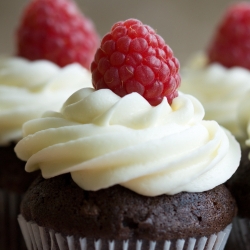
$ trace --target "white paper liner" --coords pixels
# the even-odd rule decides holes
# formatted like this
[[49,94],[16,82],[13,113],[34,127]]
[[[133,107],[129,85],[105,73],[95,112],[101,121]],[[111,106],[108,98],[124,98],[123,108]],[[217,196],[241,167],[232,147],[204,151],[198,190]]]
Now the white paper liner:
[[229,250],[235,250],[233,249],[240,250],[250,250],[250,221],[249,219],[236,217],[233,221],[233,226],[232,231],[230,235],[226,249]]
[[18,223],[16,219],[18,215],[20,212],[20,203],[22,198],[22,194],[13,193],[3,189],[0,189],[0,249],[3,250],[19,250],[26,249],[20,229]]
[[216,234],[214,234],[209,237],[194,238],[190,238],[185,240],[181,239],[174,241],[157,241],[135,240],[130,240],[122,241],[116,240],[112,241],[106,240],[97,240],[90,238],[74,238],[74,236],[69,236],[65,237],[59,233],[53,231],[39,226],[33,222],[27,222],[21,214],[18,217],[19,224],[25,240],[28,250],[98,250],[159,250],[223,250],[227,241],[229,235],[233,224],[228,225],[224,230]]

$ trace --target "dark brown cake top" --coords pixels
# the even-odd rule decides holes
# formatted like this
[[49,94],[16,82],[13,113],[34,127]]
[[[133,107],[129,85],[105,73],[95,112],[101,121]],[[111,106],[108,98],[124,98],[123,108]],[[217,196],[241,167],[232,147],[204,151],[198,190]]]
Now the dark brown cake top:
[[139,195],[121,186],[117,185],[107,189],[100,190],[95,192],[89,191],[85,191],[77,186],[72,180],[70,174],[60,176],[46,180],[41,177],[38,177],[26,194],[21,205],[21,212],[27,221],[35,221],[38,225],[53,229],[57,232],[67,235],[74,235],[84,237],[88,237],[110,239],[131,239],[166,240],[191,237],[207,236],[224,229],[232,220],[236,212],[236,206],[234,200],[225,186],[221,185],[212,190],[201,193],[180,193],[172,196],[164,195],[153,197],[147,197]]

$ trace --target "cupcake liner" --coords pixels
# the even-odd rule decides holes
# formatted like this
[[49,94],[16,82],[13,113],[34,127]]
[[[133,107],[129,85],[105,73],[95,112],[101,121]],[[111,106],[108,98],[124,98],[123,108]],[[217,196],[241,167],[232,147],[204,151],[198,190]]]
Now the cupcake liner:
[[229,250],[235,250],[233,249],[242,250],[250,250],[250,219],[236,217],[233,221],[233,226],[231,235],[230,235],[226,249]]
[[52,230],[39,226],[33,222],[27,222],[22,215],[18,215],[18,221],[26,243],[28,250],[107,250],[159,250],[223,250],[225,246],[233,224],[228,225],[224,230],[220,232],[207,237],[183,239],[172,241],[158,241],[136,240],[111,240],[101,239],[97,240],[92,238],[82,238],[71,236],[65,236]]
[[20,203],[22,198],[22,194],[19,194],[2,189],[0,189],[0,249],[3,250],[19,250],[26,249],[21,232],[16,219],[20,211]]

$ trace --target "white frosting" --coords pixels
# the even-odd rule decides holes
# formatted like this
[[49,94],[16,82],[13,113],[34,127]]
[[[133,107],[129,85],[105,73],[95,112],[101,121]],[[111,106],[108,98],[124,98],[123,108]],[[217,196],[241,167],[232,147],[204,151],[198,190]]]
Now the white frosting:
[[67,98],[75,91],[83,87],[91,87],[91,76],[89,72],[78,64],[72,64],[63,68],[60,68],[53,63],[48,61],[42,60],[31,62],[21,58],[15,57],[1,57],[0,60],[0,145],[8,144],[11,141],[18,141],[22,136],[22,130],[21,130],[23,123],[29,120],[40,117],[45,111],[50,110],[58,111],[61,107],[66,98]]
[[232,134],[234,134],[239,141],[244,144],[245,137],[238,120],[238,109],[239,103],[242,99],[246,91],[250,90],[250,71],[246,69],[238,67],[234,67],[229,69],[215,63],[207,65],[206,55],[200,54],[195,56],[182,73],[182,84],[180,90],[184,92],[192,95],[198,98],[202,104],[205,110],[205,120],[216,120],[221,125],[230,130]]
[[[244,138],[246,138],[246,146],[250,147],[250,90],[248,91],[247,91],[241,100],[239,105],[238,112],[238,117],[242,130],[244,134]],[[249,157],[250,159],[250,154]]]
[[27,161],[26,171],[30,172],[41,169],[44,178],[49,178],[66,173],[71,173],[73,180],[81,187],[86,190],[97,190],[119,184],[128,188],[140,194],[148,196],[154,196],[162,194],[175,194],[182,191],[199,192],[211,189],[229,179],[238,167],[240,156],[240,147],[232,135],[221,127],[214,121],[203,121],[204,110],[199,101],[193,97],[179,93],[179,97],[175,98],[170,106],[165,98],[158,106],[152,107],[143,97],[136,93],[131,94],[121,98],[108,89],[95,91],[89,87],[76,92],[66,101],[60,113],[56,112],[47,112],[42,118],[26,122],[23,128],[25,137],[17,144],[15,151],[20,159]]

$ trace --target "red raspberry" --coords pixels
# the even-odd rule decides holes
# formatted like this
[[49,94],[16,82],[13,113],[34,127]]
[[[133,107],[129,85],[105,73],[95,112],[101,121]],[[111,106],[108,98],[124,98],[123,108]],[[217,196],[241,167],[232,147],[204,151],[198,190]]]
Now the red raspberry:
[[153,106],[158,105],[162,100],[166,96],[170,105],[173,99],[178,96],[177,88],[180,86],[179,64],[178,60],[174,57],[171,49],[165,43],[162,37],[156,34],[152,28],[143,24],[138,20],[133,19],[129,19],[125,21],[116,23],[112,28],[110,33],[106,34],[102,40],[100,48],[96,52],[94,61],[91,65],[93,87],[96,89],[108,88],[121,97],[132,92],[137,92],[145,98]]
[[91,21],[82,15],[75,4],[72,0],[35,0],[30,2],[30,3],[25,10],[19,27],[17,31],[17,52],[18,56],[24,57],[30,60],[45,59],[52,61],[62,67],[72,63],[77,62],[89,69],[90,65],[93,60],[95,52],[99,45],[99,38]]
[[238,66],[250,69],[250,3],[245,2],[233,5],[227,10],[221,23],[219,24],[218,29],[213,40],[208,49],[208,55],[210,63],[216,62],[221,64],[228,68]]

